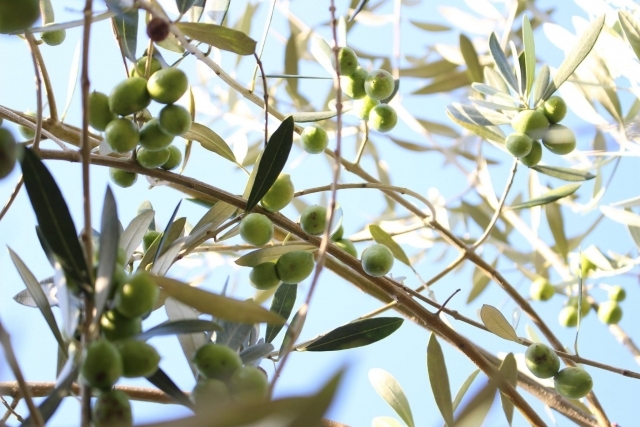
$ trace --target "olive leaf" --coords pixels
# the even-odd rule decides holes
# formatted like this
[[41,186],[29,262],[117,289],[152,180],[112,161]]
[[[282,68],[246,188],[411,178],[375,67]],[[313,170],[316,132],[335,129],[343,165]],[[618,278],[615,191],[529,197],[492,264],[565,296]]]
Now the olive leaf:
[[303,347],[297,348],[297,351],[333,351],[342,350],[364,346],[374,343],[383,339],[395,332],[403,324],[403,319],[390,317],[375,318],[358,320],[339,327],[325,334]]
[[176,0],[176,4],[178,11],[182,14],[184,14],[190,10],[191,8],[198,0]]
[[618,11],[618,14],[620,25],[636,56],[640,59],[640,26],[636,20],[629,12],[625,11]]
[[[320,112],[301,112],[293,113],[291,116],[294,122],[299,123],[315,122],[329,119],[337,116],[337,111],[324,111]],[[343,113],[349,111],[347,110],[343,110]]]
[[448,92],[470,84],[471,82],[466,71],[461,72],[455,72],[443,74],[438,76],[431,81],[431,83],[423,87],[412,92],[413,95],[426,95],[444,92]]
[[516,332],[499,310],[492,306],[484,304],[480,311],[480,318],[489,331],[502,338],[511,341],[518,342],[518,338]]
[[[499,368],[500,374],[504,377],[506,381],[514,387],[517,385],[518,370],[515,357],[512,353],[507,354]],[[514,404],[509,399],[509,398],[502,393],[500,393],[501,403],[509,426],[512,425],[514,410]]]
[[530,168],[536,171],[543,174],[566,181],[576,182],[590,180],[597,176],[592,174],[591,173],[574,169],[568,168],[549,166],[537,165]]
[[[138,24],[139,18],[138,20],[139,13],[138,9],[134,9],[119,14],[112,18],[114,34],[122,52],[126,58],[135,63],[137,59],[136,54],[137,46]],[[111,4],[107,3],[107,7]]]
[[237,351],[243,346],[245,346],[252,329],[253,329],[254,325],[250,323],[243,323],[229,322],[224,320],[219,322],[222,327],[221,331],[216,333],[216,343],[224,345],[232,349]]
[[306,321],[308,305],[307,304],[303,304],[296,313],[290,323],[280,347],[278,354],[278,360],[282,359],[286,353],[290,352],[292,348],[299,336],[303,328]]
[[[288,319],[294,306],[297,294],[297,285],[281,284],[275,292],[271,305],[270,310],[285,319]],[[268,343],[272,342],[282,329],[283,325],[277,325],[269,324],[266,329],[265,340]]]
[[545,91],[548,86],[550,79],[550,71],[548,65],[544,64],[541,68],[535,80],[534,85],[535,90],[533,91],[532,105],[535,106],[541,101]]
[[581,184],[570,184],[563,186],[547,192],[541,196],[526,202],[520,203],[508,208],[513,210],[518,209],[529,208],[537,206],[541,206],[550,203],[552,203],[558,200],[571,195],[577,191]]
[[[206,344],[207,338],[204,333],[194,331],[188,334],[179,334],[177,337],[186,360],[190,367],[195,378],[198,379],[198,371],[193,361],[193,357],[198,348]],[[172,298],[166,298],[164,303],[165,311],[170,322],[192,322],[198,320],[199,313],[191,307]],[[143,333],[142,336],[150,332],[150,330]]]
[[600,206],[600,210],[604,216],[616,222],[629,226],[640,227],[640,215],[627,210],[619,209],[614,208],[609,206]]
[[453,410],[449,380],[444,355],[435,334],[431,333],[427,348],[427,367],[429,376],[429,380],[433,395],[440,412],[448,426],[454,426]]
[[276,260],[281,256],[287,253],[295,251],[299,251],[314,252],[317,248],[309,243],[294,243],[296,244],[283,245],[270,247],[256,250],[245,255],[237,259],[235,263],[240,266],[251,267],[267,262]]
[[477,368],[463,383],[457,392],[455,398],[453,399],[452,406],[454,413],[461,402],[471,385],[477,376],[481,372]]
[[394,410],[409,427],[414,427],[415,425],[409,403],[402,388],[396,379],[389,373],[383,369],[375,368],[370,370],[368,376],[371,384],[376,391]]
[[462,55],[467,66],[467,70],[472,82],[483,82],[483,70],[478,58],[478,55],[471,41],[468,37],[461,33],[459,38],[460,44],[460,51]]
[[266,356],[274,350],[274,347],[271,343],[259,342],[263,340],[261,339],[258,343],[247,348],[240,352],[240,357],[244,365],[249,365],[253,364],[255,365]]
[[[163,232],[158,244],[158,247],[154,255],[153,264],[155,264],[158,259],[159,255],[163,252],[164,248],[173,242],[172,237],[174,236],[170,236],[170,232],[174,224],[174,220],[176,216],[181,205],[182,200],[180,200],[176,206]],[[181,227],[179,235],[182,235],[183,227],[185,226]],[[184,222],[186,223],[186,218]]]
[[226,142],[216,133],[212,130],[205,126],[195,122],[193,122],[189,131],[181,136],[186,140],[190,140],[199,142],[203,148],[219,155],[225,159],[237,164],[237,161],[233,152]]
[[568,258],[569,247],[564,228],[564,222],[561,209],[557,204],[553,203],[544,205],[547,221],[553,236],[556,243],[556,249],[566,262]]
[[180,389],[162,369],[158,368],[154,374],[146,378],[148,381],[164,392],[176,402],[193,410],[194,408],[193,404],[187,395],[180,390]]
[[172,320],[164,322],[133,337],[133,339],[141,340],[145,341],[153,337],[161,336],[191,334],[200,332],[217,331],[222,329],[220,325],[214,322],[195,318],[190,319]]
[[120,247],[125,251],[125,259],[129,261],[135,250],[140,244],[149,227],[153,221],[155,213],[151,210],[147,210],[142,212],[131,221],[120,237]]
[[97,325],[107,301],[112,283],[112,278],[116,267],[119,245],[120,229],[115,198],[110,188],[108,186],[104,199],[101,223],[101,231],[99,239],[99,264],[97,269],[95,285],[95,305],[96,313],[94,319],[94,324]]
[[368,0],[360,0],[358,4],[354,10],[350,18],[349,17],[349,22],[353,21],[359,12],[363,10],[364,6],[367,4]]
[[529,94],[533,86],[535,78],[536,57],[535,50],[535,42],[531,25],[527,15],[523,13],[522,26],[522,35],[524,47],[524,53],[526,76],[525,94]]
[[492,33],[490,37],[489,44],[490,52],[496,66],[498,72],[506,82],[516,93],[519,92],[519,87],[510,65],[506,56],[502,49],[495,33]]
[[[454,121],[476,126],[480,128],[479,132],[484,132],[486,131],[488,135],[495,134],[492,138],[497,142],[503,143],[505,137],[497,133],[497,131],[493,131],[485,127],[499,125],[511,122],[504,114],[485,108],[454,103],[446,107],[448,115],[455,117]],[[478,132],[470,128],[466,129],[478,134]]]
[[[71,395],[72,387],[78,377],[80,369],[80,364],[75,360],[69,359],[66,363],[56,383],[56,386],[38,407],[38,411],[42,417],[42,421],[45,423],[54,415],[63,399]],[[31,414],[23,421],[22,426],[31,426],[36,425]]]
[[227,27],[210,23],[186,22],[179,22],[176,25],[186,36],[220,49],[241,55],[252,55],[255,53],[257,42],[244,33]]

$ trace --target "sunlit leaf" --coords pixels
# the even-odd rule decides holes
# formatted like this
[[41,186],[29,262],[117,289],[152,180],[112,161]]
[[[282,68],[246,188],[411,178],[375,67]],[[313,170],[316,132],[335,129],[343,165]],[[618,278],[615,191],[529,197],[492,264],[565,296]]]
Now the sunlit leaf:
[[298,351],[333,351],[342,350],[369,345],[385,338],[397,330],[403,324],[403,319],[381,317],[375,318],[358,320],[339,327],[323,335],[306,346],[302,348],[298,348]]
[[402,388],[395,378],[389,373],[384,370],[378,368],[370,369],[368,376],[371,384],[376,391],[394,410],[409,427],[415,427],[410,406],[408,401]]
[[535,43],[533,33],[530,22],[527,15],[523,13],[522,24],[522,33],[524,48],[524,55],[526,67],[526,87],[525,93],[529,94],[533,85],[535,78],[536,59],[535,48]]
[[627,210],[619,209],[614,208],[609,206],[600,206],[600,211],[608,218],[614,221],[625,225],[630,226],[640,227],[640,215]]
[[449,31],[451,28],[447,26],[439,24],[420,22],[412,20],[409,20],[410,23],[418,28],[419,28],[426,31],[437,32]]
[[186,36],[220,49],[241,55],[253,55],[256,49],[257,42],[244,33],[227,27],[209,23],[182,22],[175,24]]
[[483,425],[495,398],[495,394],[497,389],[495,385],[491,382],[489,382],[459,411],[454,424],[457,427],[477,427]]
[[426,95],[444,92],[449,92],[462,87],[469,85],[471,82],[468,75],[466,72],[456,72],[440,75],[433,79],[432,82],[423,87],[412,92],[413,95]]
[[169,321],[162,323],[135,336],[134,338],[140,340],[147,340],[153,337],[159,336],[174,335],[189,334],[201,332],[214,331],[221,330],[221,327],[217,323],[205,320],[193,318],[194,319],[189,319]]
[[374,224],[367,226],[373,238],[378,244],[382,244],[386,246],[390,249],[393,254],[395,258],[407,265],[411,267],[411,263],[404,251],[396,241],[386,232],[382,228]]
[[404,425],[400,422],[395,419],[395,418],[384,416],[380,417],[375,417],[372,421],[372,427],[403,427]]
[[640,59],[640,26],[637,21],[629,12],[619,10],[618,14],[620,25],[625,35],[637,58]]
[[136,53],[137,47],[138,23],[138,9],[134,9],[118,15],[112,18],[114,31],[122,52],[130,61],[135,62],[137,59]]
[[[510,384],[515,388],[517,384],[518,371],[515,357],[514,357],[513,353],[509,353],[504,359],[499,369],[500,373],[505,379]],[[514,404],[502,393],[500,394],[502,406],[509,425],[512,425],[514,410]]]
[[454,116],[458,120],[473,125],[477,125],[486,129],[487,132],[491,132],[497,135],[495,138],[499,140],[504,140],[504,137],[493,130],[485,127],[500,125],[510,123],[510,119],[504,114],[485,108],[454,103],[446,107],[447,112]]
[[517,81],[511,69],[511,67],[505,54],[502,49],[495,33],[492,33],[489,41],[489,46],[491,55],[497,68],[497,71],[507,83],[515,92],[519,92]]
[[466,394],[469,388],[477,376],[481,372],[478,368],[466,379],[460,387],[456,394],[455,398],[453,400],[452,406],[454,413],[457,408]]
[[111,190],[108,186],[104,199],[99,242],[99,251],[98,255],[99,263],[97,270],[95,285],[95,305],[96,313],[94,321],[97,324],[101,316],[107,301],[112,283],[113,274],[116,267],[119,244],[120,232],[120,227],[117,212],[116,202]]
[[[337,115],[337,111],[323,111],[321,112],[301,112],[293,113],[291,116],[294,122],[299,123],[315,122],[324,120],[332,118]],[[344,109],[342,113],[346,112]]]
[[[468,297],[466,303],[469,304],[475,300],[486,288],[491,281],[490,277],[477,267],[474,267],[472,278],[472,287]],[[494,267],[496,262],[494,261]]]
[[523,203],[522,203],[509,207],[514,210],[517,209],[529,208],[548,204],[569,196],[576,192],[580,188],[581,184],[569,184],[564,186],[557,188],[546,193],[541,196]]
[[460,42],[460,50],[463,57],[467,66],[467,69],[472,82],[483,82],[483,70],[478,58],[478,55],[471,41],[468,37],[461,33],[459,38]]
[[[294,306],[297,294],[297,285],[281,284],[275,292],[271,305],[270,310],[284,319],[288,319]],[[269,324],[266,329],[265,340],[268,343],[272,342],[282,329],[283,325],[277,325]]]
[[120,240],[120,247],[124,249],[125,255],[125,259],[129,260],[135,250],[140,244],[144,235],[147,231],[149,226],[154,218],[154,211],[144,211],[133,219],[121,235]]
[[568,243],[565,233],[562,212],[558,204],[553,203],[544,205],[546,215],[549,227],[556,243],[556,248],[565,261],[567,260],[569,250]]
[[335,66],[335,56],[332,49],[329,45],[325,40],[318,36],[313,36],[310,40],[310,46],[309,51],[322,67],[332,76],[336,75]]
[[560,179],[565,181],[569,181],[576,182],[590,180],[596,177],[596,176],[588,172],[568,168],[549,166],[537,165],[530,168],[535,170],[540,173]]
[[237,163],[234,153],[224,140],[217,134],[206,126],[194,122],[191,126],[190,130],[181,137],[187,140],[194,140],[198,142],[207,150],[213,152],[230,161],[237,164]]
[[427,349],[427,365],[430,385],[438,408],[445,421],[449,426],[453,426],[453,411],[449,381],[444,355],[435,334],[431,333]]
[[289,252],[296,251],[305,251],[312,252],[318,249],[314,246],[307,243],[297,243],[293,244],[276,246],[261,249],[251,252],[237,259],[235,263],[240,266],[250,267],[254,267],[259,264],[266,262],[277,260],[281,256]]
[[[204,333],[194,332],[187,334],[178,334],[177,337],[186,360],[190,367],[196,380],[198,376],[198,371],[193,361],[193,357],[198,348],[206,344],[207,340]],[[185,322],[191,322],[198,321],[198,312],[191,307],[181,303],[172,298],[166,298],[164,305],[166,313],[170,323]],[[142,335],[150,333],[154,328],[143,333]],[[157,327],[163,328],[162,324]]]
[[535,106],[541,101],[545,91],[548,86],[550,79],[550,71],[548,65],[544,64],[539,71],[534,83],[534,88],[532,101],[532,105]]
[[518,342],[518,338],[516,332],[499,310],[494,307],[484,304],[480,311],[480,316],[483,323],[489,331],[502,338],[511,341]]
[[399,69],[400,77],[407,77],[430,78],[450,72],[458,67],[458,64],[453,63],[444,59],[410,68]]

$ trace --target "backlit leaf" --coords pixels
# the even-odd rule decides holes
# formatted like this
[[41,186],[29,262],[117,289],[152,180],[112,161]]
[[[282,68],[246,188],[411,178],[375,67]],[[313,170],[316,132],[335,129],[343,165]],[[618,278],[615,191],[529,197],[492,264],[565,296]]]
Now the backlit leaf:
[[[194,378],[198,378],[198,371],[193,361],[193,357],[198,348],[206,344],[207,340],[205,334],[200,332],[193,332],[188,334],[178,334],[177,337],[184,355],[192,371]],[[188,322],[197,321],[199,313],[191,307],[181,303],[172,298],[166,298],[164,304],[165,309],[169,322]],[[142,333],[142,335],[148,334],[151,330]]]
[[550,191],[537,198],[509,207],[514,210],[517,209],[529,208],[537,206],[545,205],[556,201],[563,198],[571,195],[577,191],[581,184],[569,184]]
[[95,304],[96,314],[93,321],[97,325],[107,301],[112,283],[113,274],[116,267],[119,245],[120,227],[117,212],[116,202],[111,189],[107,187],[103,205],[99,243],[99,264],[97,270],[95,285]]
[[335,66],[335,56],[332,49],[329,45],[325,40],[318,36],[313,36],[310,40],[310,46],[309,51],[322,67],[332,76],[336,75]]
[[[294,306],[297,294],[297,284],[281,284],[275,292],[271,305],[270,310],[280,316],[284,319],[288,319]],[[272,342],[282,329],[283,325],[277,325],[269,324],[266,329],[265,340],[268,343]]]
[[138,9],[134,9],[118,15],[112,18],[114,31],[122,52],[130,61],[135,62],[137,59],[136,53],[137,47],[138,23]]
[[244,33],[227,27],[209,23],[182,22],[175,24],[186,36],[220,49],[241,55],[253,55],[256,49],[257,42]]
[[[294,122],[299,123],[315,122],[324,120],[332,118],[337,115],[337,111],[323,111],[321,112],[301,112],[293,113],[291,116]],[[343,113],[347,111],[343,110]]]
[[482,67],[478,59],[477,53],[471,41],[468,37],[461,33],[459,38],[460,40],[460,50],[463,57],[467,66],[467,69],[470,77],[473,82],[483,82],[483,72]]
[[469,85],[471,82],[467,73],[465,72],[453,72],[440,75],[433,79],[432,82],[423,87],[412,92],[413,95],[426,95],[444,92],[449,92],[462,87]]
[[477,369],[465,380],[457,392],[452,404],[453,411],[455,411],[461,402],[468,390],[471,385],[481,370]]
[[217,229],[236,213],[237,208],[225,202],[219,201],[201,218],[191,231],[185,243],[185,247],[188,248],[194,247],[205,241],[211,237],[208,233]]
[[378,368],[370,369],[368,376],[371,384],[376,391],[394,410],[409,427],[415,427],[410,406],[405,394],[397,380],[389,373],[384,370]]
[[535,42],[531,25],[527,15],[523,13],[522,29],[522,33],[524,48],[524,55],[526,67],[526,87],[525,93],[529,94],[533,85],[535,78],[536,59],[535,50]]
[[384,416],[380,417],[375,417],[372,421],[372,427],[403,427],[404,425],[400,422],[395,419],[395,418]]
[[630,226],[640,227],[640,215],[633,212],[621,209],[617,209],[609,206],[600,206],[600,211],[608,218],[614,221],[625,225]]
[[447,26],[439,24],[430,23],[414,21],[415,20],[409,20],[412,25],[416,26],[416,27],[426,31],[437,32],[449,31],[451,28]]
[[[515,357],[514,357],[513,353],[509,353],[503,361],[499,369],[500,373],[505,379],[510,384],[515,388],[517,384],[518,371]],[[511,426],[512,424],[514,409],[514,404],[502,393],[500,393],[501,401],[503,409],[509,425]]]
[[576,182],[590,180],[596,177],[596,176],[588,172],[568,168],[549,166],[537,165],[531,168],[535,170],[540,173],[560,179],[566,181]]
[[162,323],[135,336],[134,338],[140,340],[147,340],[153,337],[159,336],[174,335],[191,334],[201,332],[216,331],[221,330],[220,325],[214,322],[195,318],[188,319],[169,321]]
[[144,211],[134,218],[123,232],[120,238],[120,247],[124,249],[125,255],[125,259],[130,260],[135,250],[140,244],[150,225],[154,218],[155,212],[151,210],[149,211]]
[[567,239],[565,234],[563,217],[559,204],[552,203],[544,206],[549,227],[556,243],[556,248],[565,261],[567,260],[569,248]]
[[294,316],[287,329],[278,354],[278,361],[287,353],[290,352],[298,338],[305,324],[308,310],[308,306],[305,302],[299,309]]
[[150,382],[169,396],[177,403],[188,407],[189,408],[194,409],[193,404],[187,395],[183,393],[180,389],[162,369],[158,368],[156,372],[150,376],[145,378]]
[[449,381],[444,355],[441,347],[436,338],[435,334],[431,333],[427,349],[427,365],[430,385],[438,408],[445,421],[449,426],[453,426],[453,411]]
[[266,262],[277,260],[280,256],[293,251],[302,251],[313,252],[318,248],[308,243],[297,243],[293,244],[275,246],[256,250],[245,255],[237,259],[235,263],[240,266],[250,267],[254,267],[259,264]]
[[517,82],[507,58],[503,50],[502,49],[495,33],[492,33],[490,37],[489,44],[490,52],[496,66],[496,70],[515,92],[519,92]]
[[388,247],[391,251],[396,259],[400,261],[409,266],[411,266],[411,263],[404,251],[396,241],[386,232],[382,228],[374,224],[367,226],[373,238],[378,244],[382,244]]
[[446,107],[447,112],[456,119],[456,122],[461,121],[472,125],[476,125],[486,130],[483,130],[498,135],[494,137],[497,142],[503,141],[505,137],[495,131],[486,127],[509,123],[511,121],[504,114],[485,108],[455,103]]
[[193,140],[199,142],[204,149],[213,152],[230,161],[237,164],[235,156],[233,152],[224,140],[217,134],[206,126],[193,122],[189,131],[181,136],[186,140]]
[[499,310],[494,307],[484,304],[480,311],[480,316],[483,323],[489,331],[502,338],[511,341],[518,342],[518,338],[516,332]]
[[535,106],[541,101],[545,91],[548,86],[550,79],[550,71],[548,66],[545,63],[541,68],[536,78],[534,83],[534,87],[533,96],[531,104]]
[[620,25],[629,43],[632,48],[638,59],[640,59],[640,26],[636,20],[629,12],[625,11],[618,11],[618,14]]
[[298,351],[333,351],[342,350],[364,346],[374,343],[383,339],[395,332],[403,324],[403,319],[381,317],[355,321],[339,327],[325,334],[312,342],[303,348],[298,348]]

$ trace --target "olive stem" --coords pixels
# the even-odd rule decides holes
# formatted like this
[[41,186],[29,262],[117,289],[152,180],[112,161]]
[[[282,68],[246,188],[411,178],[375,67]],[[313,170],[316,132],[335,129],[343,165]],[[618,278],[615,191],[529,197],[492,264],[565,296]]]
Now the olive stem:
[[364,120],[364,128],[365,130],[363,139],[359,147],[356,157],[354,161],[354,164],[358,165],[359,164],[369,139],[369,133],[368,122]]
[[15,410],[18,404],[21,399],[18,397],[14,397],[10,405],[4,398],[0,396],[0,399],[7,410],[3,416],[0,420],[1,423],[5,423],[11,415],[14,415],[19,422],[24,423],[24,420]]
[[[45,89],[49,106],[50,120],[55,123],[59,122],[58,112],[57,105],[50,78],[43,58],[40,50],[36,42],[32,51],[37,61],[37,62]],[[29,31],[24,34],[30,33],[33,34]]]
[[8,200],[5,205],[0,212],[0,221],[1,221],[8,211],[12,205],[18,194],[23,185],[24,181],[23,175],[21,175]]
[[24,33],[30,49],[34,67],[35,75],[36,97],[37,103],[36,122],[36,126],[33,145],[35,150],[39,150],[39,145],[42,135],[43,110],[42,95],[42,82],[37,60],[37,45],[35,38],[31,32],[27,31]]
[[[264,71],[262,62],[260,58],[257,53],[253,53],[256,60],[257,65],[260,69],[262,82],[263,83],[264,99],[265,123],[264,137],[264,141],[265,147],[268,142],[268,116],[269,118],[268,101],[269,97],[266,76]],[[271,11],[273,12],[273,7]]]

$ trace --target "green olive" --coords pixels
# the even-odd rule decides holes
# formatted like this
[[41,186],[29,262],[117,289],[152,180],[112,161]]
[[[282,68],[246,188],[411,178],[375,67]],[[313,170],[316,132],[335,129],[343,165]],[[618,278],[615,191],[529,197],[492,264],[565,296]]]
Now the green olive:
[[[50,46],[57,46],[63,43],[66,37],[66,31],[67,30],[63,29],[58,30],[43,32],[41,36],[42,41],[46,44]],[[51,23],[44,25],[44,29],[48,26],[55,25],[54,23]]]
[[[36,131],[30,127],[19,125],[18,129],[21,135],[25,138],[29,139],[33,139],[35,136]],[[32,111],[29,110],[24,112],[24,114],[30,117],[36,118],[36,113]]]
[[560,368],[560,359],[552,349],[545,345],[540,343],[532,343],[527,349],[525,355],[525,363],[532,374],[539,378],[550,378],[557,374]]
[[394,258],[393,254],[389,248],[382,244],[374,244],[365,249],[362,254],[361,258],[363,270],[368,274],[375,277],[383,276],[390,272],[394,263]]
[[168,161],[170,156],[170,152],[168,148],[163,148],[165,149],[151,151],[140,147],[137,151],[137,155],[136,159],[139,164],[143,167],[149,169],[154,169],[162,166]]
[[242,219],[239,229],[241,238],[248,243],[257,246],[261,246],[266,244],[273,238],[274,230],[273,225],[270,219],[264,215],[256,213],[250,213]]
[[131,407],[128,396],[125,392],[118,390],[111,390],[100,393],[93,407],[92,419],[94,427],[133,427],[133,419]]
[[262,290],[267,290],[275,287],[280,284],[280,279],[278,276],[276,269],[276,264],[272,262],[264,262],[253,267],[249,277],[250,279],[250,283],[256,288]]
[[542,144],[538,141],[532,141],[532,145],[531,150],[527,155],[522,157],[519,159],[521,163],[530,168],[538,164],[542,158]]
[[152,311],[159,294],[159,288],[146,271],[140,270],[128,277],[128,281],[116,293],[114,300],[114,304],[117,311],[124,316],[130,318],[135,318]]
[[[115,310],[110,310],[103,314],[100,320],[102,334],[109,340],[114,341],[129,338],[141,333],[142,329],[142,321],[140,317],[131,319],[122,315]],[[116,293],[120,287],[115,289]]]
[[168,104],[174,103],[184,95],[188,88],[188,80],[186,75],[181,69],[170,67],[155,72],[149,79],[146,87],[152,99],[159,103]]
[[0,179],[7,177],[13,170],[16,164],[17,152],[17,145],[13,134],[8,130],[4,128],[0,128]]
[[364,120],[368,120],[371,110],[376,106],[380,105],[380,101],[371,98],[366,96],[354,102],[354,106],[353,111],[358,117]]
[[573,131],[565,126],[558,124],[552,124],[546,135],[542,140],[543,145],[550,151],[555,154],[564,155],[571,153],[576,147],[576,138]]
[[128,378],[147,377],[151,375],[157,371],[160,358],[160,356],[154,347],[143,341],[133,340],[124,340],[116,343],[116,346],[122,358],[123,366],[123,376]]
[[578,312],[577,307],[567,306],[562,308],[559,314],[559,322],[561,326],[566,327],[576,327],[578,320]]
[[168,148],[169,152],[169,157],[167,161],[161,166],[162,169],[169,170],[173,170],[177,168],[182,162],[182,153],[179,148],[174,145],[170,145]]
[[143,249],[145,253],[158,237],[160,237],[162,234],[161,232],[153,230],[148,230],[143,237]]
[[606,324],[617,324],[622,318],[623,313],[621,308],[619,304],[615,301],[606,301],[599,304],[597,314],[600,321]]
[[354,245],[350,240],[346,239],[341,239],[335,242],[336,246],[348,253],[355,258],[357,258],[358,254],[357,250]]
[[559,371],[554,377],[554,387],[559,394],[570,399],[579,399],[587,395],[591,390],[593,386],[593,381],[590,375],[583,369],[576,367],[568,367]]
[[267,399],[269,395],[269,385],[266,374],[260,368],[253,366],[246,366],[238,369],[234,372],[229,380],[229,387],[233,398],[237,401],[246,403],[263,401]]
[[[130,76],[133,77],[137,76],[138,77],[146,78],[147,56],[144,56],[137,60],[135,66],[131,68],[130,72]],[[149,76],[162,69],[162,65],[158,59],[152,56],[150,64],[150,71]]]
[[20,31],[30,27],[36,22],[40,15],[39,0],[0,0],[0,34],[7,34]]
[[349,76],[341,76],[340,78],[342,91],[351,98],[355,100],[364,98],[366,96],[366,92],[364,86],[368,73],[364,68],[359,66],[354,73]]
[[331,234],[330,239],[333,241],[337,241],[342,239],[344,234],[344,229],[342,225],[341,224],[335,232]]
[[379,69],[370,72],[365,79],[364,88],[366,93],[371,99],[378,100],[382,100],[387,98],[392,95],[395,87],[395,83],[391,74],[384,70]]
[[140,145],[145,149],[151,151],[159,151],[165,149],[170,146],[174,138],[174,136],[167,133],[160,127],[158,119],[152,118],[140,129]]
[[109,97],[109,106],[111,111],[119,115],[124,116],[139,112],[151,104],[151,98],[147,89],[147,80],[141,77],[131,77],[116,85],[113,89]]
[[126,188],[131,187],[137,180],[138,175],[134,172],[125,171],[120,169],[114,168],[109,168],[109,175],[112,182],[121,187]]
[[92,387],[102,390],[108,390],[115,384],[122,375],[123,369],[122,359],[116,347],[108,341],[103,339],[99,339],[90,343],[84,351],[81,372],[82,376],[85,382]]
[[397,113],[394,108],[387,104],[379,104],[371,109],[368,120],[368,124],[369,128],[382,133],[389,132],[396,126],[398,119]]
[[549,283],[547,279],[543,278],[538,278],[531,284],[530,291],[530,295],[533,300],[540,301],[546,301],[552,298],[555,293],[555,287]]
[[621,286],[617,285],[615,285],[610,288],[608,292],[608,296],[611,301],[621,302],[621,301],[625,300],[626,296],[626,291]]
[[301,135],[301,143],[304,150],[310,154],[318,154],[323,152],[327,148],[329,140],[326,131],[318,125],[312,124],[312,125],[305,127]]
[[191,394],[191,398],[194,403],[197,412],[207,412],[224,405],[230,401],[230,391],[228,386],[223,381],[216,379],[199,379]]
[[95,129],[99,131],[104,131],[109,123],[113,120],[117,118],[116,114],[111,111],[109,107],[109,98],[106,94],[94,91],[89,96],[89,124]]
[[542,110],[545,115],[551,124],[559,123],[566,116],[567,110],[567,106],[565,102],[561,97],[557,96],[551,96],[542,106]]
[[187,109],[179,105],[173,104],[164,106],[160,111],[158,119],[159,123],[161,129],[168,134],[176,136],[180,136],[186,133],[191,128],[192,120],[191,115]]
[[313,205],[303,209],[300,219],[300,225],[304,232],[313,235],[321,235],[325,230],[327,218],[327,211],[325,207],[317,205]]
[[531,152],[533,145],[533,141],[530,137],[523,133],[519,132],[514,132],[509,134],[505,140],[505,145],[508,151],[515,157],[520,158],[526,156]]
[[549,122],[544,114],[536,110],[523,110],[517,114],[511,121],[511,125],[515,131],[526,134],[528,136],[533,140],[537,140],[544,137],[549,129]]
[[261,206],[271,212],[275,212],[279,211],[288,205],[293,200],[294,194],[294,187],[290,175],[286,174],[280,174],[274,183],[261,200]]
[[[590,312],[592,307],[585,297],[583,297],[581,307],[581,313],[582,317],[583,317],[587,316]],[[574,306],[572,307],[578,308],[578,296],[573,296],[568,299],[567,305]]]
[[193,362],[198,370],[205,378],[212,379],[218,379],[227,382],[233,373],[242,366],[242,361],[237,352],[226,346],[219,344],[209,343],[199,348],[196,352],[193,358]]
[[350,48],[346,47],[342,47],[338,49],[338,56],[339,72],[341,76],[350,76],[355,73],[358,68],[358,59],[356,53]]
[[129,152],[135,148],[139,141],[140,136],[138,127],[133,121],[125,118],[119,118],[109,122],[105,130],[105,140],[112,150],[119,153],[125,153]]
[[307,278],[311,273],[315,265],[313,256],[311,253],[303,251],[292,251],[281,256],[276,263],[276,269],[278,276],[283,283],[288,284],[298,284]]

